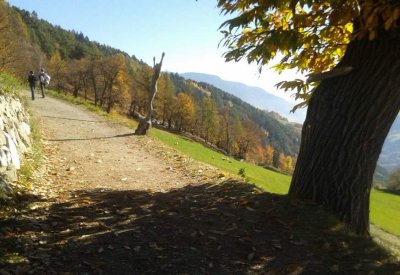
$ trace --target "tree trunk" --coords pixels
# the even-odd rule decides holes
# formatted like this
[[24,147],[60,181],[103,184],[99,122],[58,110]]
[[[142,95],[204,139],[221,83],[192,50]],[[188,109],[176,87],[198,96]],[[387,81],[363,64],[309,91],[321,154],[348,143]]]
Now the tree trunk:
[[153,108],[153,101],[157,92],[157,83],[160,76],[163,59],[165,55],[163,52],[161,58],[160,63],[156,64],[155,61],[155,57],[153,60],[154,64],[153,69],[153,74],[151,84],[150,86],[148,99],[147,114],[146,118],[142,119],[139,120],[139,124],[135,132],[136,135],[146,135],[149,129],[151,128],[152,124],[151,120],[152,116]]
[[76,81],[74,81],[74,86],[73,95],[76,99],[78,96],[79,87]]
[[360,235],[369,235],[369,204],[370,192],[374,170],[386,136],[400,109],[400,40],[397,35],[382,33],[376,41],[361,40],[351,42],[344,57],[337,67],[349,66],[353,68],[352,72],[344,76],[329,79],[322,81],[313,94],[309,105],[306,119],[303,127],[300,151],[289,192],[291,198],[315,202],[326,206],[339,216],[341,220],[347,224]]
[[94,95],[94,103],[96,107],[98,103],[98,91],[97,87],[96,80],[95,76],[93,72],[91,72],[90,79],[92,84]]
[[164,127],[165,123],[166,112],[166,108],[167,106],[165,102],[164,101],[163,109],[162,120],[162,124]]
[[172,117],[169,117],[168,120],[167,124],[168,122],[168,129],[171,129],[172,127]]

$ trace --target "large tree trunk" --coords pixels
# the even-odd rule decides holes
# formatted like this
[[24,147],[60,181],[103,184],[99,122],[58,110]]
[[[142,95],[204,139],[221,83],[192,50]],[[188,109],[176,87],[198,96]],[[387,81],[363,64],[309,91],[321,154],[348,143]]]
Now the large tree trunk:
[[156,64],[155,61],[155,57],[153,60],[154,64],[153,69],[153,73],[152,80],[150,86],[148,100],[147,112],[147,116],[144,118],[140,118],[139,120],[139,124],[135,132],[136,135],[146,135],[149,129],[151,128],[152,124],[151,120],[153,111],[153,101],[157,92],[157,83],[160,76],[161,68],[163,60],[163,59],[165,55],[163,52],[161,58],[160,63]]
[[379,35],[379,40],[373,41],[364,40],[351,42],[344,57],[337,67],[349,66],[353,68],[352,72],[344,76],[329,79],[322,81],[315,91],[311,98],[302,132],[302,138],[300,151],[289,192],[290,198],[312,201],[326,206],[335,213],[356,232],[361,235],[369,235],[369,204],[370,192],[374,170],[386,136],[400,109],[400,65],[399,36],[387,33]]

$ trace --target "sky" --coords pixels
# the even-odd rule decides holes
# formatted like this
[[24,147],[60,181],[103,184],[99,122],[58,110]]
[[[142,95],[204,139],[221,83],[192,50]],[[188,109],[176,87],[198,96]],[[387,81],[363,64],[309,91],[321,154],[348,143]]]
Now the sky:
[[182,73],[187,72],[196,72],[216,75],[226,80],[241,82],[250,86],[257,86],[273,94],[284,98],[292,102],[293,100],[289,93],[277,90],[274,86],[278,81],[294,79],[299,76],[292,72],[279,75],[266,65],[260,75],[255,64],[250,65],[245,61],[237,62],[226,62],[222,56],[226,49],[222,45],[218,46],[223,36],[218,29],[222,23],[231,17],[220,14],[220,10],[216,6],[218,0],[75,0],[8,0],[8,4],[30,11],[36,11],[39,17],[65,29],[81,32],[91,40],[117,48],[151,65],[154,55],[158,61],[162,52],[166,54],[163,65],[163,71]]

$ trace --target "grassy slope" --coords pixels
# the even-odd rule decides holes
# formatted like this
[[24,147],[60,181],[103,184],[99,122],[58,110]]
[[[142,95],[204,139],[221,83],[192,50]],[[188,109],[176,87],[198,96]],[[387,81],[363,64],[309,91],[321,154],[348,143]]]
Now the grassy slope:
[[245,168],[245,173],[250,182],[254,183],[266,190],[273,193],[284,194],[288,192],[288,188],[290,181],[290,177],[271,171],[265,169],[261,167],[229,158],[229,160],[225,160],[226,156],[210,149],[200,144],[183,138],[179,136],[156,129],[151,129],[151,135],[159,139],[168,145],[190,156],[195,159],[212,165],[234,174],[237,174],[240,168]]
[[395,234],[400,236],[400,196],[373,190],[371,196],[371,210],[370,214],[372,223],[378,226],[387,231]]
[[[155,129],[151,129],[151,135],[159,139],[168,145],[192,157],[197,160],[207,163],[232,173],[237,174],[239,169],[244,167],[249,181],[269,192],[281,194],[287,194],[291,177],[264,169],[258,166],[240,162],[233,159],[223,160],[225,156],[202,145],[185,139],[179,136]],[[387,231],[400,236],[400,229],[398,225],[400,224],[400,196],[385,193],[374,190],[371,195],[371,220],[374,224]]]

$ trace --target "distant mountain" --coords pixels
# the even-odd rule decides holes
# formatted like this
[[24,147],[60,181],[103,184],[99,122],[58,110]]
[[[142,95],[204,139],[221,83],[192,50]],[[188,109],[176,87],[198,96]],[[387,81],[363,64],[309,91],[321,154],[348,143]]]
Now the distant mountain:
[[389,176],[389,173],[387,169],[383,167],[378,164],[377,164],[374,175],[373,182],[376,183],[380,183],[384,185],[386,184]]
[[200,73],[191,72],[180,74],[185,78],[194,80],[198,82],[203,82],[211,84],[216,87],[235,96],[252,105],[260,109],[276,112],[290,121],[303,123],[306,113],[305,109],[299,109],[294,113],[289,112],[293,108],[294,104],[274,95],[271,94],[259,87],[253,87],[237,82],[223,80],[219,76]]
[[399,115],[393,124],[387,137],[380,156],[378,163],[380,165],[387,169],[390,172],[400,166],[400,117]]

